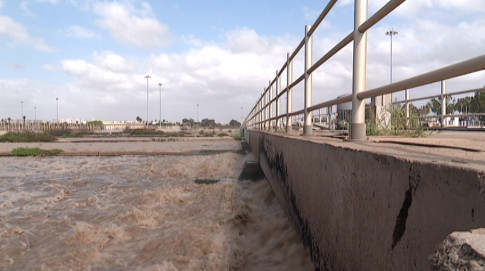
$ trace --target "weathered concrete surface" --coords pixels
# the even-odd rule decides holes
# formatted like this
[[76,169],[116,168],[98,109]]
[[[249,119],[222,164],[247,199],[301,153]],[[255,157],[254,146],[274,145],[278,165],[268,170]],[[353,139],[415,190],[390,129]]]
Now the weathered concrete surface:
[[[252,151],[259,157],[262,168],[282,204],[299,227],[305,243],[309,248],[314,261],[322,270],[430,270],[429,257],[437,245],[453,231],[477,228],[485,224],[485,190],[484,155],[478,152],[471,154],[463,150],[440,150],[432,148],[398,145],[390,143],[358,142],[345,142],[339,139],[318,137],[304,138],[249,130],[249,141]],[[456,163],[457,158],[464,163]]]
[[468,232],[453,232],[439,245],[432,256],[430,256],[430,261],[432,265],[432,270],[441,271],[466,270],[469,271],[478,271],[485,270],[485,229],[478,229]]

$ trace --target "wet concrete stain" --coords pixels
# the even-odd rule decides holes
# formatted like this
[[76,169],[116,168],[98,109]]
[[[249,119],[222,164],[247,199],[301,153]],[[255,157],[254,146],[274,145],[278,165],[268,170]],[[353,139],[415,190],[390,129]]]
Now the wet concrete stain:
[[405,232],[406,228],[406,223],[410,207],[411,207],[412,201],[420,182],[421,177],[419,171],[415,170],[411,164],[409,171],[409,187],[407,191],[405,191],[405,198],[399,213],[396,219],[393,235],[392,242],[392,249],[394,249],[396,245],[400,242]]
[[316,267],[315,270],[332,270],[329,265],[327,259],[320,249],[312,233],[307,219],[304,218],[298,205],[298,200],[292,189],[283,152],[272,153],[271,142],[263,137],[260,138],[259,151],[266,159],[273,175],[277,176],[277,178],[286,195],[284,195],[289,203],[289,207],[295,221],[299,229],[304,246],[308,248],[310,253],[311,258]]

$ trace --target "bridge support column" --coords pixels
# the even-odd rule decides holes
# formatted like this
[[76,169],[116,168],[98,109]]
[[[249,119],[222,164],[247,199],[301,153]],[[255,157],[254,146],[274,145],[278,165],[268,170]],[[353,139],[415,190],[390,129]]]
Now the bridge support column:
[[305,84],[304,105],[304,131],[303,136],[312,136],[312,112],[308,112],[308,108],[312,106],[312,75],[307,72],[312,67],[312,43],[313,37],[308,35],[308,33],[312,26],[307,24],[305,27],[305,81],[304,86]]
[[366,140],[365,107],[365,100],[361,100],[356,97],[358,93],[365,91],[366,87],[366,70],[367,48],[367,32],[362,33],[358,30],[359,26],[366,21],[368,12],[368,0],[355,0],[354,29],[354,40],[353,63],[353,77],[352,120],[350,134],[350,140]]
[[290,86],[293,82],[293,62],[290,58],[290,53],[287,53],[287,106],[286,127],[286,132],[291,134],[292,130],[292,118],[293,117],[288,114],[293,112],[293,91],[291,87]]

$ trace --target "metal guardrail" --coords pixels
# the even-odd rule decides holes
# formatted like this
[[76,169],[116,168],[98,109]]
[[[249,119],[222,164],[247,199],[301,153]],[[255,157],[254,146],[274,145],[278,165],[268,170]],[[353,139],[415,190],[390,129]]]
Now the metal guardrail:
[[[367,0],[355,0],[354,31],[350,33],[312,65],[312,56],[313,34],[338,0],[330,0],[327,5],[312,26],[308,25],[305,28],[305,37],[298,45],[294,52],[287,54],[287,60],[279,71],[277,69],[275,78],[269,82],[269,86],[265,88],[262,94],[243,122],[243,128],[258,129],[264,130],[286,128],[287,133],[292,131],[292,118],[297,115],[303,115],[303,135],[308,136],[312,134],[313,127],[312,120],[313,111],[352,101],[352,118],[350,134],[350,138],[356,140],[362,140],[366,138],[365,110],[365,99],[409,89],[471,73],[485,69],[485,55],[478,56],[446,67],[366,91],[367,35],[367,30],[389,14],[406,0],[391,0],[373,15],[367,19],[368,5]],[[352,94],[314,104],[312,100],[312,73],[353,41],[353,81]],[[304,108],[297,110],[293,110],[293,88],[302,82],[304,83]],[[304,73],[294,80],[293,61],[296,56],[303,48],[305,54]],[[287,75],[287,87],[281,90],[281,76],[286,69]],[[281,115],[281,100],[286,93],[286,113]],[[406,90],[406,97],[410,96]],[[442,117],[447,115],[442,113]]]

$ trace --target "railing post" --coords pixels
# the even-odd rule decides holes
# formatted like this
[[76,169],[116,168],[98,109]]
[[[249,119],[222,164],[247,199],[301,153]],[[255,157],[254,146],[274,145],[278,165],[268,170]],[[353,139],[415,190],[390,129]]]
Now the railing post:
[[275,130],[278,130],[280,125],[279,124],[280,106],[280,99],[278,96],[281,86],[280,78],[278,74],[278,70],[276,70],[276,86],[275,90],[276,104],[276,116]]
[[368,12],[368,0],[355,0],[354,17],[354,40],[353,63],[353,77],[352,120],[350,134],[350,140],[366,140],[365,107],[365,100],[361,100],[356,97],[358,93],[365,91],[366,87],[366,70],[367,48],[367,32],[361,33],[358,29],[360,25],[366,21]]
[[305,27],[305,76],[304,107],[304,131],[303,135],[308,136],[312,135],[312,112],[308,112],[308,108],[312,106],[312,75],[307,72],[311,68],[312,62],[312,43],[313,37],[308,35],[308,33],[312,26],[307,24]]
[[268,97],[267,101],[268,105],[268,119],[269,121],[268,128],[269,132],[273,127],[272,126],[273,121],[271,120],[272,116],[272,103],[271,101],[273,97],[273,86],[271,83],[271,79],[269,82],[268,93]]
[[263,119],[264,123],[264,130],[267,130],[268,128],[268,91],[265,90],[264,95],[263,105],[264,111],[264,115]]
[[264,88],[263,90],[263,94],[261,94],[260,101],[259,109],[260,111],[260,122],[259,124],[260,130],[263,130],[264,126],[264,121],[263,123],[264,117],[263,103],[264,101]]
[[406,89],[405,92],[406,108],[406,127],[410,128],[409,123],[410,125],[410,115],[409,108],[410,110],[409,97],[409,89]]
[[446,80],[442,80],[444,81],[441,81],[441,126],[442,128],[446,126],[445,121],[445,117],[447,113],[446,110],[446,96],[445,96],[447,89]]
[[290,86],[293,82],[293,62],[290,58],[290,53],[287,53],[287,102],[286,131],[287,133],[291,133],[292,129],[292,117],[288,115],[293,112],[293,92],[291,87],[290,89]]

